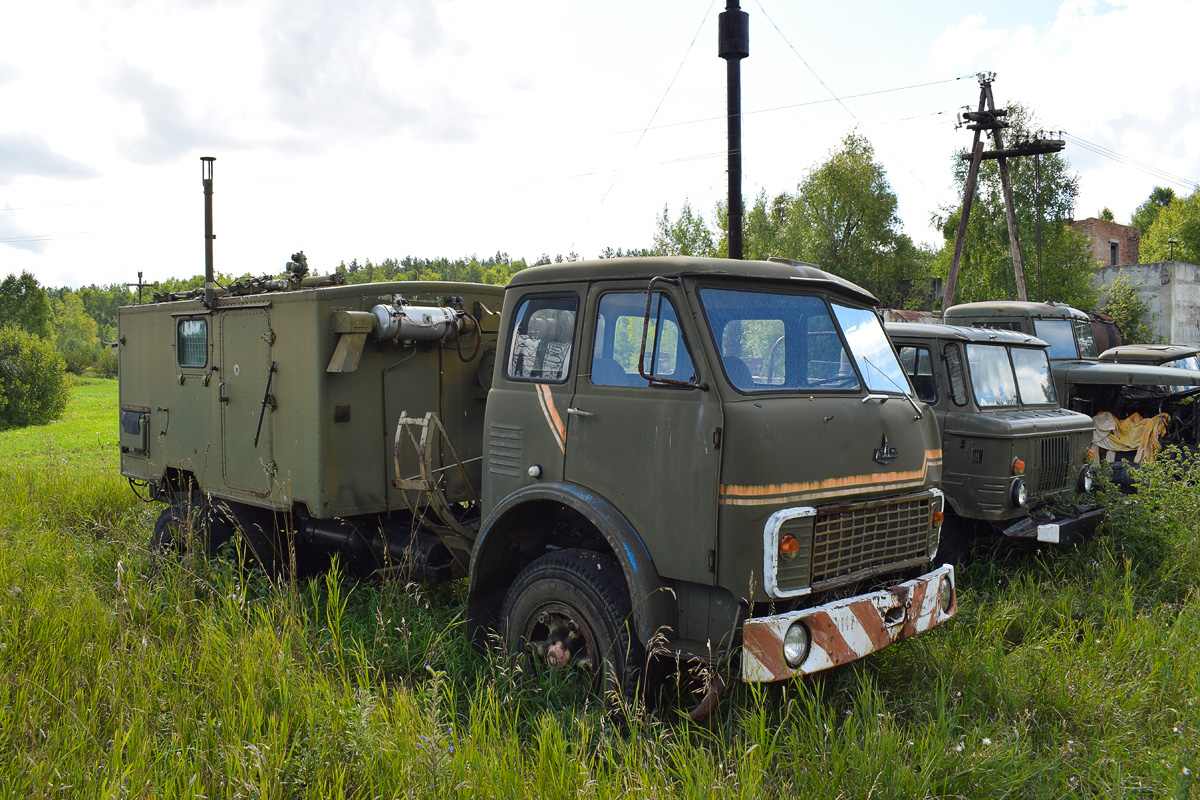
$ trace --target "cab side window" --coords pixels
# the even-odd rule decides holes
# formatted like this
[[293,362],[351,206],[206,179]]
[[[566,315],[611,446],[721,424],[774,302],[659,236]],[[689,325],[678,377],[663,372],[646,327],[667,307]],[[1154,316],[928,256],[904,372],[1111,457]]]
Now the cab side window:
[[920,400],[934,405],[937,401],[937,384],[933,373],[930,349],[924,346],[906,345],[899,345],[898,351],[902,365]]
[[519,307],[510,341],[505,373],[509,379],[557,383],[565,382],[569,373],[575,333],[578,299],[573,295],[539,296],[526,298]]
[[[649,382],[639,374],[637,361],[640,353],[646,305],[646,293],[616,292],[602,296],[598,309],[590,378],[595,386],[648,386]],[[682,381],[695,381],[695,370],[680,328],[673,304],[665,295],[656,292],[651,300],[649,325],[646,331],[646,351],[642,369],[647,375]]]
[[965,406],[968,402],[966,379],[961,352],[957,346],[951,343],[944,346],[943,355],[947,369],[950,397],[956,406]]

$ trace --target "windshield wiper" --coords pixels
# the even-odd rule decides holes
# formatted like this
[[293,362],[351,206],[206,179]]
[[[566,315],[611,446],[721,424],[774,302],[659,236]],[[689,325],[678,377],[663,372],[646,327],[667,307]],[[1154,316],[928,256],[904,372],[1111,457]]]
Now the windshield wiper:
[[[888,374],[882,370],[869,359],[863,356],[862,361],[874,369],[898,390],[916,411],[915,421],[923,418],[923,411],[915,402],[910,394],[892,380]],[[870,392],[862,399],[863,403],[873,399],[878,399],[885,403],[892,396]]]

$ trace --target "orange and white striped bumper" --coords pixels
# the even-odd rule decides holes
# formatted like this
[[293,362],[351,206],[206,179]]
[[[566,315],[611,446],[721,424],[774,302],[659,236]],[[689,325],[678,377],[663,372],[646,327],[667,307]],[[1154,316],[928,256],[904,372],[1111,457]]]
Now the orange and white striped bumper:
[[[953,616],[958,608],[954,590],[949,610],[943,612],[938,599],[940,583],[947,580],[954,589],[954,573],[952,565],[943,566],[918,578],[876,592],[836,601],[820,606],[746,621],[742,627],[741,680],[748,682],[766,682],[783,680],[798,675],[810,674],[851,662],[901,640],[923,632]],[[796,668],[789,667],[784,660],[783,643],[785,632],[796,621],[804,622],[811,636],[811,646],[806,659]]]

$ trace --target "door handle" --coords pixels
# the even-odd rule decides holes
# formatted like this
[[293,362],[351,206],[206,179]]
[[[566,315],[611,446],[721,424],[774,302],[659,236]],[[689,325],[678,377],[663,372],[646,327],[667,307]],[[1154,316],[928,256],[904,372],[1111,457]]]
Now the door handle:
[[591,412],[589,412],[576,408],[572,407],[568,407],[567,411],[568,415],[584,417],[592,417],[595,415]]

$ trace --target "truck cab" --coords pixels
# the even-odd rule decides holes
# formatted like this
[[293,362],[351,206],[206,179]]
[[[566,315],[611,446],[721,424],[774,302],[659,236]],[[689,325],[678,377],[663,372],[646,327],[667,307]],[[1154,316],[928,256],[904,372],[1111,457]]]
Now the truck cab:
[[1197,412],[1195,398],[1200,391],[1200,371],[1142,363],[1112,363],[1098,359],[1091,327],[1086,314],[1062,303],[1001,302],[978,302],[953,306],[945,311],[944,320],[947,324],[1014,330],[1036,336],[1046,341],[1059,402],[1063,407],[1079,411],[1099,420],[1103,428],[1129,420],[1154,420],[1153,446],[1136,451],[1108,451],[1100,455],[1111,460],[1140,460],[1168,444],[1194,450],[1200,440],[1200,416]]
[[636,639],[658,651],[706,660],[738,655],[740,678],[774,681],[841,664],[938,623],[955,613],[952,568],[930,569],[937,548],[942,509],[940,440],[934,415],[918,403],[880,323],[870,293],[807,264],[676,258],[607,260],[530,268],[517,274],[507,288],[496,368],[486,409],[482,528],[473,553],[468,622],[477,632],[508,626],[546,652],[555,649],[553,626],[504,617],[506,610],[543,608],[516,597],[541,558],[563,570],[556,552],[565,547],[611,556],[626,578]]
[[886,328],[920,400],[932,406],[941,428],[944,459],[942,483],[950,509],[942,532],[945,553],[958,551],[981,539],[994,539],[1001,536],[1055,543],[1070,541],[1093,531],[1103,512],[1087,501],[1093,478],[1089,457],[1093,428],[1091,417],[1059,407],[1045,341],[1021,332],[935,324],[889,323]]

